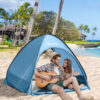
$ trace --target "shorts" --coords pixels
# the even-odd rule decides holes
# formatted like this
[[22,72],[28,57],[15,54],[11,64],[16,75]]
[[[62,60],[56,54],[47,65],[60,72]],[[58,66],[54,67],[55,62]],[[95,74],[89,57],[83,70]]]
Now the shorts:
[[52,91],[52,86],[54,85],[58,85],[64,88],[63,82],[65,81],[58,79],[60,80],[56,83],[50,83],[45,87],[44,88],[50,91]]

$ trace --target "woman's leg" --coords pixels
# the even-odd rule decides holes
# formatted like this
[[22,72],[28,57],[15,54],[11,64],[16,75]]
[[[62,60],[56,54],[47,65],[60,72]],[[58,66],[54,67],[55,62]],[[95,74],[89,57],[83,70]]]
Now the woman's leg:
[[63,84],[65,87],[69,85],[71,82],[73,86],[73,87],[76,92],[77,96],[78,96],[79,100],[94,100],[93,97],[89,98],[84,97],[81,92],[80,89],[80,87],[78,83],[76,78],[72,76],[73,77],[71,77],[68,79],[64,80]]
[[71,84],[70,83],[67,87],[69,88],[67,89],[73,89],[73,85]]
[[71,77],[68,79],[64,80],[63,84],[65,87],[72,83],[73,85],[73,87],[79,97],[81,94],[81,93],[79,85],[75,77],[71,76],[73,77]]
[[52,91],[58,94],[59,94],[59,95],[62,99],[63,100],[74,100],[67,94],[66,93],[63,88],[64,87],[62,87],[58,85],[53,85],[52,87]]
[[[73,89],[73,84],[70,84],[66,87],[68,87],[68,89]],[[82,84],[78,86],[80,87],[81,88],[85,85]]]

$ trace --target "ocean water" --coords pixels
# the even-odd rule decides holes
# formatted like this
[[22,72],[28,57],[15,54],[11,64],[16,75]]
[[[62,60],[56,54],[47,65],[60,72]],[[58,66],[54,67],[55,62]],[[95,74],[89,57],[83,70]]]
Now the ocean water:
[[74,48],[71,50],[75,53],[74,54],[81,56],[89,56],[96,57],[100,57],[100,46],[96,48]]
[[100,40],[87,40],[87,42],[100,42]]

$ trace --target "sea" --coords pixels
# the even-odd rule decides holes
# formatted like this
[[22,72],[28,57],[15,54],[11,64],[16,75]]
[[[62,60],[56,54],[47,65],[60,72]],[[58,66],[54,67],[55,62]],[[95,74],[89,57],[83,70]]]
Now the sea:
[[87,42],[100,42],[100,40],[87,40]]
[[[89,56],[96,57],[100,57],[100,46],[93,48],[75,48],[71,50],[77,55],[82,56]],[[89,42],[100,42],[100,40],[92,40],[94,41],[90,40],[86,40]]]

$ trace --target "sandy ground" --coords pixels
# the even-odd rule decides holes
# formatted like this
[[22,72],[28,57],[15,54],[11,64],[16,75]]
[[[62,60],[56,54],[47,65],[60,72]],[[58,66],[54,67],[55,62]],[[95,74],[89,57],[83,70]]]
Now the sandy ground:
[[[6,77],[6,73],[9,66],[13,59],[17,53],[16,51],[11,51],[7,52],[0,52],[0,100],[61,100],[61,98],[57,95],[56,94],[48,95],[32,96],[28,95],[24,93],[21,93],[14,89],[10,87],[3,84],[4,78]],[[88,90],[82,91],[82,95],[83,94],[87,96],[91,96],[91,95],[95,97],[95,100],[100,100],[100,58],[92,57],[85,57],[77,56],[77,57],[85,70],[85,71],[87,75],[89,84],[91,88],[91,91]],[[72,92],[68,93],[74,100],[78,100],[77,96],[75,92]],[[43,62],[39,63],[38,62],[38,67],[41,64],[43,64]],[[42,59],[41,57],[40,60]]]

